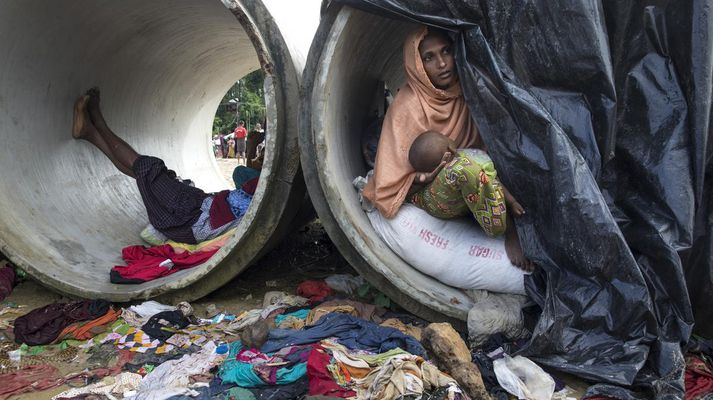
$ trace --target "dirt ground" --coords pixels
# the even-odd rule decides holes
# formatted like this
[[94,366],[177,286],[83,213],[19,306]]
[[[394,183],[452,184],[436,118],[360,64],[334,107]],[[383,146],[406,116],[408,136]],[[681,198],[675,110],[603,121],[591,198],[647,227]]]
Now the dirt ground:
[[229,185],[232,190],[235,186],[232,180],[232,173],[236,166],[240,165],[239,164],[237,159],[225,158],[216,158],[216,161],[223,177],[224,177],[226,181]]

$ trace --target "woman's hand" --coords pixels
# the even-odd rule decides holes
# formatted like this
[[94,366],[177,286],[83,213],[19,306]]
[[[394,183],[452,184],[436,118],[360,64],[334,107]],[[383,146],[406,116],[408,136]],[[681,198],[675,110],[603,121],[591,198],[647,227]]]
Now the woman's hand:
[[428,173],[418,173],[416,176],[416,182],[421,185],[426,185],[432,182],[435,178],[441,171],[453,158],[453,152],[445,152],[440,163],[432,172]]

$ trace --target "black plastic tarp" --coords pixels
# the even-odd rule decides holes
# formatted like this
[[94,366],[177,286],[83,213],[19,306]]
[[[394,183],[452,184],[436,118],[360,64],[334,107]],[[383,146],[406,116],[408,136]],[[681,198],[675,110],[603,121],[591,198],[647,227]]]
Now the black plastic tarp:
[[490,0],[334,0],[339,3],[388,17],[406,19],[452,31],[459,75],[468,105],[502,180],[528,211],[516,224],[525,253],[541,267],[526,283],[528,293],[542,309],[531,340],[521,353],[546,366],[571,373],[599,383],[589,391],[624,398],[682,398],[684,364],[681,348],[695,328],[708,337],[713,333],[713,214],[711,145],[708,141],[711,117],[711,86],[713,82],[713,23],[709,1]]

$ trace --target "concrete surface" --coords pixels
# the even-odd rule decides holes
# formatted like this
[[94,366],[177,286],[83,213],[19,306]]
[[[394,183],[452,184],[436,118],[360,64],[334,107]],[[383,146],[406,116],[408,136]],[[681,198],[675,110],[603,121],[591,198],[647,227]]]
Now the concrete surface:
[[[204,0],[80,0],[69,2],[49,2],[37,0],[8,0],[0,3],[0,215],[0,251],[42,283],[70,295],[119,301],[157,296],[171,292],[184,299],[195,299],[228,282],[284,233],[302,198],[305,190],[299,170],[296,130],[300,64],[292,59],[281,33],[260,1]],[[120,261],[120,248],[140,242],[138,234],[147,222],[145,211],[134,182],[114,169],[111,163],[91,145],[71,139],[72,104],[79,94],[93,86],[101,87],[104,113],[112,129],[140,152],[163,158],[168,166],[209,192],[228,187],[211,155],[210,136],[214,112],[227,89],[242,76],[261,67],[267,72],[268,133],[265,168],[255,199],[232,241],[204,265],[143,285],[112,285],[107,271]]]

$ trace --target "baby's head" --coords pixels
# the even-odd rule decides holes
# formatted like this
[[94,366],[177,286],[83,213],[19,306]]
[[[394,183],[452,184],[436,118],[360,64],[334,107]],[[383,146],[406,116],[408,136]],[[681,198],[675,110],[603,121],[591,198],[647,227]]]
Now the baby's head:
[[455,143],[450,139],[441,133],[433,131],[425,131],[418,136],[411,145],[409,152],[409,161],[413,168],[418,172],[431,172],[435,170],[441,162],[445,153],[450,152],[452,156],[455,156]]

